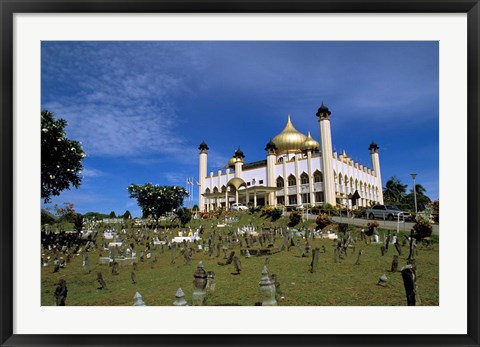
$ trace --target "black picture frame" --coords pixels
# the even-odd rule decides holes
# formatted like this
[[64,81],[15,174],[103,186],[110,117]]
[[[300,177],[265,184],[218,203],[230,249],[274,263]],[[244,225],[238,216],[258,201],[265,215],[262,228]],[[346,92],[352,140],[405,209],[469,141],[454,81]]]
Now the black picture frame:
[[[480,5],[478,0],[422,0],[400,1],[374,0],[365,1],[341,0],[284,0],[235,0],[231,1],[223,0],[178,1],[170,0],[117,1],[81,0],[74,1],[58,0],[23,1],[19,0],[0,0],[1,11],[0,74],[1,85],[0,102],[1,107],[0,128],[1,133],[0,142],[0,271],[1,275],[0,314],[0,341],[2,346],[72,345],[79,346],[112,346],[121,345],[142,346],[223,345],[249,345],[253,346],[274,345],[336,345],[351,346],[374,345],[419,346],[434,345],[479,346],[479,262],[478,251],[480,247],[478,234],[480,217],[478,201],[479,153],[479,61]],[[265,13],[440,13],[467,13],[468,45],[468,194],[468,224],[468,333],[464,335],[238,335],[233,336],[215,335],[162,335],[161,339],[155,335],[13,335],[13,229],[13,181],[13,17],[15,13],[111,13],[175,13],[246,13],[250,12]],[[406,330],[409,322],[402,322]]]

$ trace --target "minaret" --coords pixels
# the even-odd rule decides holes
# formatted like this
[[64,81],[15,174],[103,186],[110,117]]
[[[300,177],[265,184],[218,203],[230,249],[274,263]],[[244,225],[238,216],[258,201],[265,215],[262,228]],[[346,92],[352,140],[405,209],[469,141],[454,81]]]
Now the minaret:
[[325,203],[329,203],[333,206],[336,206],[336,197],[334,179],[334,175],[332,165],[332,143],[331,138],[330,117],[331,113],[327,107],[323,105],[323,101],[321,106],[317,111],[316,115],[319,119],[321,143],[321,155],[323,167],[324,185],[324,189]]
[[202,141],[198,148],[200,150],[199,167],[199,184],[200,182],[199,191],[199,207],[200,211],[205,211],[205,199],[202,194],[205,192],[206,186],[207,163],[207,157],[209,148],[205,141]]
[[[273,142],[271,138],[266,146],[265,150],[267,151],[267,170],[266,174],[267,178],[267,187],[276,187],[275,173],[275,169],[276,155],[277,146]],[[268,192],[268,205],[272,206],[276,206],[276,200],[274,192]]]
[[237,177],[242,178],[242,168],[244,161],[243,159],[245,156],[243,152],[239,147],[235,152],[234,155],[235,160],[236,158],[235,165],[235,170],[234,177]]
[[377,186],[379,190],[378,197],[379,203],[382,204],[384,203],[383,194],[383,189],[381,177],[380,165],[379,158],[379,154],[378,152],[379,148],[378,146],[373,140],[369,147],[371,157],[373,172],[374,170],[377,181]]

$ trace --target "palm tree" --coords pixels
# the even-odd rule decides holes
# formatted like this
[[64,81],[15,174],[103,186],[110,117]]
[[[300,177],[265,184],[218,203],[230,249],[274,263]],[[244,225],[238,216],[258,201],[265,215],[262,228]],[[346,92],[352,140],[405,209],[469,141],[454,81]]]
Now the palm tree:
[[383,192],[384,198],[387,202],[396,203],[398,203],[402,201],[405,195],[406,191],[407,185],[403,185],[399,179],[394,176],[392,176],[386,183],[386,185]]

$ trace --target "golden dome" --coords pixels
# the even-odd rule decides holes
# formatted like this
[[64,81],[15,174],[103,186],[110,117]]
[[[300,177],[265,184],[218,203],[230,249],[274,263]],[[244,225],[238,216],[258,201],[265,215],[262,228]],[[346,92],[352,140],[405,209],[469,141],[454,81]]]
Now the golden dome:
[[307,138],[304,143],[302,147],[302,150],[307,150],[318,151],[320,147],[320,146],[319,142],[318,142],[312,138],[310,132],[308,132],[308,134]]
[[228,163],[228,167],[234,167],[236,162],[237,162],[238,158],[234,157],[233,157],[229,159]]
[[290,152],[291,153],[301,152],[303,145],[307,139],[306,136],[295,129],[290,119],[290,114],[288,117],[287,123],[283,131],[272,139],[273,143],[277,146],[276,154],[281,154]]

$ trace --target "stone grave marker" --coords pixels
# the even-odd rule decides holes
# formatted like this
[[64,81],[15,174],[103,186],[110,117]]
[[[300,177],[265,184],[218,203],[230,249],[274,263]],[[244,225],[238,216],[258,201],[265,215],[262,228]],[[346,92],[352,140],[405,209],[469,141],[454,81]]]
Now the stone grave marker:
[[377,283],[377,285],[384,286],[382,287],[387,287],[387,285],[388,277],[384,274],[382,274],[379,278],[379,279]]
[[400,243],[399,244],[397,239],[396,242],[395,241],[394,245],[397,251],[399,256],[403,255],[402,254],[402,249]]
[[397,272],[398,266],[398,257],[399,256],[395,255],[394,254],[391,266],[391,272]]
[[264,266],[262,272],[262,276],[259,282],[261,298],[262,298],[262,306],[274,306],[278,304],[275,298],[276,292],[275,284],[272,280],[268,274],[268,270],[266,266]]
[[192,302],[193,306],[203,306],[205,302],[206,296],[206,290],[205,290],[207,282],[207,274],[204,269],[203,262],[201,261],[197,264],[197,268],[194,274],[194,282],[193,280],[194,289],[192,298]]
[[56,306],[65,306],[65,302],[67,297],[68,290],[67,288],[66,281],[62,279],[60,279],[55,290],[54,294]]
[[416,282],[415,270],[414,270],[412,265],[410,264],[405,266],[401,269],[402,277],[404,284],[408,306],[415,306],[416,304],[416,285],[415,280]]
[[133,299],[134,301],[133,307],[134,306],[146,306],[145,302],[144,302],[140,293],[138,292],[136,292]]
[[136,275],[135,271],[132,270],[131,273],[131,278],[132,284],[136,284]]
[[187,301],[185,300],[185,296],[183,290],[180,288],[176,291],[175,300],[173,303],[174,306],[187,306]]
[[357,261],[356,259],[355,265],[360,265],[360,261],[362,254],[363,256],[364,251],[362,250],[360,250],[358,254]]
[[386,253],[386,249],[384,245],[381,245],[380,250],[381,250],[381,254],[383,257]]
[[211,271],[208,271],[207,274],[207,281],[206,290],[209,295],[212,295],[215,291],[216,282],[215,279],[215,272]]
[[238,256],[234,256],[233,259],[234,271],[236,272],[233,274],[240,274],[241,268],[241,264],[240,260]]
[[98,272],[97,275],[97,281],[100,285],[101,286],[97,289],[106,289],[106,284],[104,280],[101,272]]
[[318,263],[319,255],[319,248],[315,248],[312,253],[312,258],[310,266],[310,272],[312,273],[316,272],[317,267]]

